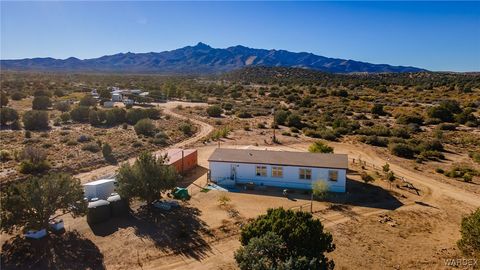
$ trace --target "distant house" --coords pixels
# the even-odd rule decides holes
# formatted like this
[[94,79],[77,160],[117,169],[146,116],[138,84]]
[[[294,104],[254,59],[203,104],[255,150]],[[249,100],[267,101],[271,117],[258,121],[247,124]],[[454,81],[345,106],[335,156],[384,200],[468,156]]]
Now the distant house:
[[121,102],[123,99],[122,91],[120,90],[115,90],[111,92],[112,96],[111,100],[115,102]]
[[91,92],[92,97],[97,98],[99,98],[99,93],[98,95],[97,89],[93,89]]
[[346,184],[346,173],[348,166],[348,159],[347,155],[341,154],[328,154],[301,152],[273,151],[262,150],[230,149],[217,148],[208,159],[210,172],[209,171],[211,181],[221,184],[228,185],[253,183],[255,185],[297,189],[312,189],[312,184],[316,181],[325,181],[332,192],[345,192]]
[[105,101],[103,104],[104,107],[107,108],[113,108],[115,104],[115,102],[113,101]]
[[125,105],[133,105],[134,103],[135,102],[131,99],[124,99],[123,102]]

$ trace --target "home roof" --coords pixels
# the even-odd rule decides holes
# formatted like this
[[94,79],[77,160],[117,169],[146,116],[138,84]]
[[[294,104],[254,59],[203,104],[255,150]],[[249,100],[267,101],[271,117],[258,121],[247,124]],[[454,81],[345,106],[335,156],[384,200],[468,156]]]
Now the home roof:
[[[174,163],[181,159],[182,157],[182,149],[178,148],[171,148],[173,149],[168,149],[168,150],[161,153],[163,155],[167,154],[168,159],[168,163],[169,165]],[[198,150],[194,149],[184,149],[183,152],[183,156],[185,157],[190,155],[191,154],[196,152]]]
[[113,178],[109,179],[102,179],[91,182],[85,183],[84,186],[92,186],[106,183],[110,182],[114,182],[117,181]]
[[254,164],[266,164],[290,166],[311,167],[329,168],[348,169],[348,156],[345,154],[331,154],[317,153],[301,152],[279,151],[257,150],[241,149],[216,148],[207,161],[220,162],[251,163]]

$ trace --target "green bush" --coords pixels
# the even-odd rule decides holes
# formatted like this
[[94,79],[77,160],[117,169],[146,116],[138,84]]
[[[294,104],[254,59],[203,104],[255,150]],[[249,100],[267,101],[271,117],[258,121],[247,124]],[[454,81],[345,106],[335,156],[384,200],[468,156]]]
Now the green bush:
[[284,125],[286,121],[288,116],[289,116],[290,112],[283,110],[279,110],[275,112],[275,117],[274,115],[275,122],[279,125]]
[[155,134],[155,126],[151,119],[141,119],[135,124],[134,129],[137,135],[152,136]]
[[290,127],[302,128],[303,124],[302,125],[301,117],[297,114],[293,113],[289,115],[286,120],[286,125]]
[[424,119],[421,115],[415,114],[401,114],[403,115],[399,115],[396,119],[396,123],[404,125],[413,124],[411,123],[415,124],[422,125],[424,121]]
[[410,159],[414,157],[415,152],[413,148],[406,144],[400,143],[392,143],[394,144],[389,144],[388,147],[391,153],[394,155],[401,157]]
[[427,113],[430,118],[437,118],[444,122],[453,122],[454,118],[453,117],[453,113],[449,110],[446,108],[442,106],[436,106],[429,109],[428,109]]
[[47,110],[50,106],[51,108],[52,104],[50,98],[47,96],[38,96],[34,98],[32,102],[32,109],[35,110]]
[[383,147],[387,147],[388,143],[388,141],[386,138],[375,136],[377,135],[372,135],[370,136],[364,136],[360,137],[360,141],[367,144],[375,146]]
[[365,171],[361,173],[361,178],[365,183],[369,183],[374,181],[374,178],[366,172]]
[[373,114],[380,115],[386,115],[386,111],[385,113],[383,104],[377,104],[379,103],[375,104],[374,105],[371,110],[372,115]]
[[93,143],[88,143],[82,146],[81,149],[85,151],[89,151],[93,153],[96,153],[100,151],[101,150],[100,146],[96,143],[92,142]]
[[17,101],[23,99],[25,97],[21,92],[15,91],[17,92],[13,92],[10,97],[11,97],[12,100],[16,100]]
[[311,145],[309,146],[308,151],[312,153],[333,153],[333,147],[331,147],[327,145],[320,141],[316,141]]
[[179,130],[183,132],[184,134],[189,136],[193,134],[194,130],[192,124],[188,122],[185,122],[181,124],[180,123]]
[[47,90],[36,90],[33,92],[33,96],[36,97],[43,96],[52,97],[52,92]]
[[70,111],[71,107],[69,102],[65,101],[60,101],[62,102],[57,102],[54,107],[57,110],[62,112],[66,112]]
[[222,112],[222,108],[220,106],[216,105],[211,105],[213,106],[209,106],[206,110],[207,114],[211,117],[220,117]]
[[20,173],[25,174],[36,174],[44,172],[50,169],[50,166],[48,162],[44,161],[37,163],[32,163],[31,161],[25,160],[20,162],[19,169]]
[[76,107],[70,111],[70,116],[73,121],[78,122],[84,123],[89,121],[89,116],[90,108],[86,106],[78,106]]
[[64,91],[60,89],[56,89],[53,94],[58,97],[62,97],[66,95],[65,94]]
[[12,158],[11,153],[9,151],[5,150],[0,150],[0,160],[1,162],[5,162],[11,160]]
[[460,232],[461,232],[461,239],[457,243],[458,247],[464,254],[468,256],[472,256],[476,258],[480,258],[480,208],[477,208],[477,210],[469,215],[463,218],[462,220]]
[[243,110],[241,111],[236,114],[238,116],[236,117],[243,118],[252,118],[252,114],[246,111]]
[[148,115],[146,111],[142,109],[136,108],[134,109],[129,109],[126,114],[126,122],[131,125],[135,125],[140,120],[148,118]]
[[61,121],[64,123],[66,123],[70,121],[71,120],[70,113],[66,112],[64,114],[63,112],[60,116]]
[[391,136],[391,129],[385,126],[380,125],[376,125],[372,127],[362,127],[356,131],[357,134],[370,136],[374,135],[378,136],[382,136],[386,137]]
[[466,165],[456,165],[449,169],[451,170],[445,171],[444,175],[451,178],[461,178],[466,182],[470,182],[473,180],[473,176],[477,176],[480,175],[480,172]]
[[480,163],[480,152],[469,152],[469,157],[471,157],[475,162]]
[[32,110],[30,111],[25,112],[22,118],[24,127],[27,130],[44,130],[49,128],[49,120],[48,113],[45,111]]
[[448,123],[442,123],[438,125],[438,129],[441,130],[453,131],[456,130],[456,124]]
[[126,112],[124,109],[120,108],[115,108],[107,110],[106,111],[106,124],[110,126],[112,126],[124,123],[126,120]]
[[228,103],[223,103],[222,105],[223,109],[227,110],[228,111],[232,110],[233,108],[233,104],[231,103],[226,102]]
[[445,159],[445,155],[440,152],[435,150],[427,150],[422,152],[421,152],[418,157],[418,158],[422,159],[435,160],[440,160]]
[[19,157],[21,161],[19,171],[24,174],[32,174],[41,173],[49,169],[50,169],[50,165],[47,160],[47,155],[45,151],[39,148],[31,146],[28,146],[24,148]]
[[87,107],[94,106],[96,105],[96,101],[90,94],[86,95],[80,99],[79,106],[83,106]]
[[0,110],[0,124],[2,125],[6,125],[9,123],[17,121],[19,118],[19,116],[16,110],[13,109],[8,107],[2,107]]
[[92,141],[93,139],[93,137],[89,135],[80,135],[77,140],[77,142],[83,143]]

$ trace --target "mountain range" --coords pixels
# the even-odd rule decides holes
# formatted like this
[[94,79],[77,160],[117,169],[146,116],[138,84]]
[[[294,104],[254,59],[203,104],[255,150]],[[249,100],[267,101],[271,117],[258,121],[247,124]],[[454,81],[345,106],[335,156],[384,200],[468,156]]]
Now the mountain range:
[[140,53],[122,53],[83,60],[72,57],[65,59],[43,58],[36,58],[13,60],[0,60],[1,70],[37,71],[94,72],[146,73],[165,74],[217,74],[251,66],[284,67],[292,67],[309,69],[333,73],[350,73],[419,72],[427,70],[415,67],[393,66],[385,64],[374,64],[351,60],[330,58],[305,52],[299,53],[281,50],[254,49],[239,45],[223,49],[213,48],[201,42],[194,46],[188,46],[171,51]]

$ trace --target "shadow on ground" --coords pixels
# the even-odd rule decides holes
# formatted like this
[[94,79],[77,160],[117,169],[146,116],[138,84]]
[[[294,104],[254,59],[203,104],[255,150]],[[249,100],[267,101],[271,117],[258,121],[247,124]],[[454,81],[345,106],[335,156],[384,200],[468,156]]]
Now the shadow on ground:
[[59,235],[52,234],[40,240],[32,240],[23,238],[19,236],[13,238],[4,243],[2,247],[1,260],[1,269],[82,269],[105,269],[103,255],[95,244],[91,241],[83,237],[76,231],[69,231]]
[[187,187],[199,178],[204,175],[207,174],[208,170],[207,168],[201,166],[197,166],[196,168],[186,173],[183,177],[177,184],[180,187]]
[[[397,193],[393,190],[387,190],[379,186],[365,183],[347,178],[346,187],[347,192],[343,193],[328,193],[327,197],[321,200],[323,201],[337,204],[341,204],[353,206],[358,206],[381,209],[392,210],[396,209],[402,206],[404,204],[393,194]],[[283,193],[284,189],[273,187],[256,187],[252,189],[249,189],[242,185],[239,185],[234,188],[228,189],[233,192],[237,192],[254,195],[284,197],[284,198],[292,201],[301,200],[310,200],[311,196],[310,191],[289,189],[287,198]]]
[[158,248],[165,251],[190,257],[198,260],[204,258],[211,249],[205,238],[213,236],[210,231],[207,224],[200,219],[200,211],[199,209],[184,205],[179,208],[166,211],[155,208],[149,208],[145,206],[140,207],[126,216],[113,218],[105,222],[90,226],[95,235],[104,237],[112,234],[120,228],[134,228],[135,234],[141,238],[147,238],[153,241]]

